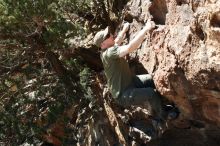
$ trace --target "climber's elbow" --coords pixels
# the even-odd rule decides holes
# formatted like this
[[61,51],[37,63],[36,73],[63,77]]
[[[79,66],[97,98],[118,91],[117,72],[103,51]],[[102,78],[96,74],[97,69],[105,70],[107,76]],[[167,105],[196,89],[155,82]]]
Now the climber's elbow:
[[128,45],[119,46],[119,57],[123,57],[137,49],[137,46],[134,44],[129,43]]
[[119,46],[119,57],[123,57],[130,53],[129,51],[130,51],[129,45],[122,45],[124,46]]

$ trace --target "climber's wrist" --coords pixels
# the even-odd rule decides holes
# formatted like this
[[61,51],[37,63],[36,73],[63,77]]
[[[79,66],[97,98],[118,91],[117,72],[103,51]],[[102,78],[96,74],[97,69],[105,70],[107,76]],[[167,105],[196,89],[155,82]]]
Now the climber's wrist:
[[148,20],[146,24],[143,29],[143,30],[147,31],[146,32],[154,28],[155,28],[155,23],[154,22],[149,20],[149,22]]
[[126,33],[128,29],[124,27],[123,27],[122,31],[119,33],[117,37],[122,39]]
[[128,31],[129,27],[130,24],[127,22],[123,25],[123,27],[122,31],[125,33]]

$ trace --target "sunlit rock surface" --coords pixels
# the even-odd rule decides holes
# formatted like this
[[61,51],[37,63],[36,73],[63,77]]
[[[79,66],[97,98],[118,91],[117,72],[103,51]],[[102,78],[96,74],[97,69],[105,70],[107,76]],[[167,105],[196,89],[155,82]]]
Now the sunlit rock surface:
[[125,20],[130,22],[131,24],[128,41],[132,39],[137,31],[140,30],[145,23],[147,19],[153,20],[157,26],[155,30],[150,34],[146,34],[146,39],[139,50],[131,55],[131,58],[138,58],[148,72],[153,75],[156,86],[160,93],[178,106],[181,112],[180,117],[173,123],[176,127],[183,128],[191,127],[192,125],[191,121],[200,121],[205,129],[210,129],[209,125],[216,126],[218,132],[219,131],[220,123],[220,0],[194,0],[196,1],[184,0],[131,0],[128,4]]

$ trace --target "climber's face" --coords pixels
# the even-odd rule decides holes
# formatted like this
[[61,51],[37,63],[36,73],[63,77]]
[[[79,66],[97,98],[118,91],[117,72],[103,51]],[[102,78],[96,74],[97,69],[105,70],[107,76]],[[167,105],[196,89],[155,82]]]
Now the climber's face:
[[101,43],[100,47],[102,48],[100,49],[104,49],[114,46],[115,42],[114,43],[114,38],[112,34],[109,34],[109,36],[107,36],[105,40]]

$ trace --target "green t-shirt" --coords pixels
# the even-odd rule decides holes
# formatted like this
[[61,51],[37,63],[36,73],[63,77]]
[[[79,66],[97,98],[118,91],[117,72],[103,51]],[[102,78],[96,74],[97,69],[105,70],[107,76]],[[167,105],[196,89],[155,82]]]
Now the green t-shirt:
[[109,48],[101,53],[101,58],[104,68],[105,74],[107,78],[108,86],[110,88],[111,94],[112,94],[114,98],[118,98],[120,96],[121,92],[125,89],[131,84],[133,76],[132,75],[131,71],[127,62],[123,57],[119,57],[118,48],[118,46],[116,46]]

